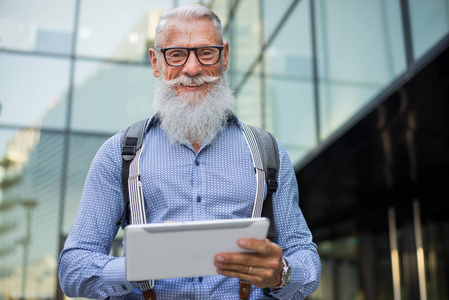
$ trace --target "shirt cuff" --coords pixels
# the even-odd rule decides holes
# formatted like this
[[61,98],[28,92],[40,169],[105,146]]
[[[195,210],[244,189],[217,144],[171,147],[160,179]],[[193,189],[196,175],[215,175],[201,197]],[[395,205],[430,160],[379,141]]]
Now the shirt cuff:
[[125,257],[121,257],[112,259],[104,266],[102,274],[103,282],[106,288],[110,294],[110,296],[117,296],[124,295],[131,292],[136,287],[140,286],[140,283],[134,282],[130,282],[126,280]]

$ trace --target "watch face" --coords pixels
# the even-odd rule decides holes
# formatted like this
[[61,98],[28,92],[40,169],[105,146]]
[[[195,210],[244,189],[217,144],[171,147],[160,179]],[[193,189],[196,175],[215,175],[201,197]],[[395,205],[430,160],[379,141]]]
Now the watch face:
[[286,273],[286,279],[285,281],[287,285],[290,281],[291,279],[291,268],[292,267],[288,266],[288,269]]
[[284,257],[283,259],[284,267],[283,267],[281,275],[281,283],[280,285],[273,288],[274,289],[278,289],[286,287],[289,283],[291,279],[291,268],[288,263],[288,262]]

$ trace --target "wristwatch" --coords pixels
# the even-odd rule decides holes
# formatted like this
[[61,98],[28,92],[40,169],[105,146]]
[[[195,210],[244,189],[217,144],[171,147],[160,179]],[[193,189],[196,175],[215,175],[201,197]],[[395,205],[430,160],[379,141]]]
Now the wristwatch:
[[290,283],[291,277],[291,268],[288,262],[285,258],[282,258],[284,267],[283,267],[281,275],[281,283],[277,286],[270,288],[273,290],[275,290],[280,289],[285,287]]

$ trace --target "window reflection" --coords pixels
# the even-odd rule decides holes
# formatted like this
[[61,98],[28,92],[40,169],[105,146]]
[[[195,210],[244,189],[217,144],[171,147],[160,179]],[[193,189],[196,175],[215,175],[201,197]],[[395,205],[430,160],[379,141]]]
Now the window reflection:
[[437,192],[431,196],[420,199],[421,206],[420,208],[421,212],[422,226],[423,248],[424,263],[425,267],[426,289],[428,299],[449,299],[449,276],[447,270],[449,270],[449,222],[447,218],[447,212],[449,208],[444,193]]
[[308,297],[308,299],[324,299],[328,300],[347,299],[393,299],[393,287],[389,246],[388,228],[385,226],[387,222],[387,213],[384,218],[380,220],[361,221],[349,220],[338,224],[332,228],[328,228],[327,235],[335,235],[333,239],[320,242],[317,244],[322,263],[322,270],[320,286],[317,291]]
[[0,49],[4,48],[7,49],[62,54],[70,54],[72,49],[72,43],[75,1],[66,1],[44,0],[37,1],[15,0],[0,1]]
[[231,88],[236,88],[243,77],[249,70],[252,65],[257,59],[260,53],[261,39],[260,40],[261,27],[259,11],[259,1],[255,0],[247,0],[241,2],[235,16],[232,25],[231,60],[232,58],[230,72],[232,72]]
[[77,43],[77,55],[82,56],[94,57],[108,59],[132,61],[148,61],[148,48],[152,46],[154,42],[154,31],[160,16],[165,9],[172,7],[172,1],[158,0],[146,1],[148,0],[141,0],[133,1],[131,6],[127,1],[116,1],[99,0],[95,1],[81,1],[79,28]]
[[0,117],[0,124],[16,125],[21,126],[35,126],[47,128],[63,128],[65,125],[70,66],[68,61],[63,60],[56,58],[49,58],[17,55],[0,53],[0,102],[1,106]]
[[437,42],[449,32],[449,0],[433,0],[425,2],[417,0],[409,0],[410,19],[412,31],[412,35],[414,58],[418,59]]
[[[275,15],[290,13],[287,20],[278,20],[279,22],[285,21],[283,28],[271,42],[265,54],[266,83],[265,87],[266,99],[265,123],[267,129],[271,130],[286,148],[293,163],[297,162],[312,149],[317,145],[316,133],[315,104],[315,99],[313,91],[312,60],[311,34],[310,30],[309,1],[302,1],[295,6],[293,12],[288,12],[291,2],[283,0],[282,5],[264,2],[267,7],[276,11]],[[267,12],[265,19],[270,29],[273,16]]]
[[[266,51],[267,63],[267,72],[271,75],[277,75],[281,76],[286,80],[311,81],[312,77],[312,50],[311,41],[309,5],[309,1],[302,1],[294,7],[294,11],[291,12],[287,20],[278,20],[285,22],[281,31],[274,37]],[[288,13],[287,9],[290,9],[289,1],[284,1],[282,6],[276,5],[275,11],[282,9],[281,13],[284,14]],[[268,13],[265,17],[268,25],[272,22],[272,15]],[[267,7],[271,8],[274,2]]]
[[56,276],[55,271],[59,246],[59,213],[60,185],[63,142],[62,135],[44,132],[38,129],[23,129],[18,131],[0,130],[0,136],[5,137],[2,141],[1,157],[0,196],[0,275],[0,295],[10,295],[15,298],[24,295],[34,295],[38,292],[51,298],[55,292]]
[[64,235],[68,234],[76,214],[81,197],[85,179],[87,175],[90,165],[96,153],[101,146],[109,137],[109,135],[107,135],[73,134],[70,138],[70,144],[69,148],[67,186],[65,195],[64,216],[64,221],[62,231]]
[[255,73],[248,78],[246,83],[241,91],[239,91],[237,113],[239,117],[242,121],[255,126],[263,127],[263,121],[261,112],[263,106],[260,87],[261,87],[260,65],[258,66]]
[[[264,32],[266,39],[272,35],[279,23],[281,23],[285,14],[288,13],[288,10],[293,2],[292,0],[274,1],[268,0],[264,0],[262,6],[263,4],[264,24],[263,22],[264,28]],[[300,1],[303,2],[299,5],[308,5],[304,2],[308,2],[306,1]],[[299,21],[301,21],[297,18],[293,18]],[[287,31],[288,26],[285,26]],[[295,38],[291,40],[296,40]]]
[[405,69],[405,60],[402,39],[402,28],[399,1],[337,1],[331,1],[321,0],[316,2],[315,9],[317,34],[318,74],[320,85],[320,122],[322,130],[321,135],[323,139],[327,137],[364,106],[393,79]]
[[72,129],[76,130],[113,133],[126,129],[130,125],[142,119],[150,117],[153,111],[152,106],[152,96],[157,79],[153,76],[150,65],[134,65],[92,62],[79,62],[76,66],[75,82],[76,86],[74,92],[72,118]]
[[[267,117],[272,127],[270,129],[283,144],[289,154],[290,158],[293,162],[297,162],[312,149],[317,145],[315,123],[313,88],[311,81],[307,82],[282,79],[271,76],[267,81],[267,96],[269,103],[269,108],[267,112]],[[301,128],[301,130],[296,129]]]

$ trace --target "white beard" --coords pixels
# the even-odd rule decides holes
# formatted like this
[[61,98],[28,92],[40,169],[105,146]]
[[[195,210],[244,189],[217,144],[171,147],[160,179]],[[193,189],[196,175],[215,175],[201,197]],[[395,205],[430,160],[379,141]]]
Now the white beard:
[[[206,77],[200,76],[193,78],[189,78],[182,76],[170,81],[161,78],[157,83],[153,105],[155,112],[161,123],[161,127],[167,135],[172,143],[188,143],[201,145],[207,137],[215,138],[218,133],[224,130],[229,116],[232,112],[236,101],[233,91],[229,89],[223,77]],[[187,81],[191,83],[212,82],[209,92],[183,92],[178,95],[174,89],[175,86]]]

